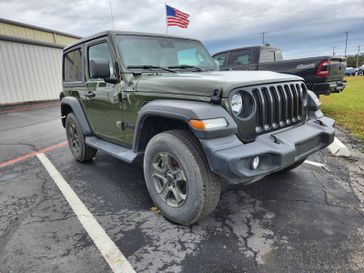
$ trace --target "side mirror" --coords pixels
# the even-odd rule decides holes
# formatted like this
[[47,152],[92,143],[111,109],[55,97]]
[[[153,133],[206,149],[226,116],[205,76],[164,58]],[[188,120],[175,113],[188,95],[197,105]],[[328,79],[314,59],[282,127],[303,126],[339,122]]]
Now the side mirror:
[[90,72],[90,77],[93,79],[103,78],[101,79],[110,78],[110,72],[109,63],[107,59],[105,59],[95,58],[90,61],[90,68],[89,66]]

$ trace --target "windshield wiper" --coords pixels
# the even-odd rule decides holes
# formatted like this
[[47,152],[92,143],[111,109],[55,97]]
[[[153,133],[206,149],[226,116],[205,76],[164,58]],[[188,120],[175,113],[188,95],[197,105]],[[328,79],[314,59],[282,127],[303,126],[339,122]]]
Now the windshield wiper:
[[126,69],[150,69],[148,70],[158,69],[166,71],[173,73],[176,73],[176,71],[174,70],[159,66],[151,65],[131,65],[126,67],[128,68]]
[[174,69],[194,69],[196,71],[205,71],[199,67],[190,65],[178,65],[176,66],[170,66],[167,68]]

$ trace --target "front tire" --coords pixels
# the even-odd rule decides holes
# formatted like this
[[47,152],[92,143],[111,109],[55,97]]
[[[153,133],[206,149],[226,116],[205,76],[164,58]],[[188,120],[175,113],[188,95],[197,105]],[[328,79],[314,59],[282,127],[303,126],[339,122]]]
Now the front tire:
[[88,161],[92,159],[96,156],[97,149],[93,148],[89,146],[85,143],[85,137],[83,134],[82,130],[76,117],[73,113],[69,113],[66,118],[65,126],[68,144],[71,151],[76,160],[81,162]]
[[220,183],[218,177],[210,171],[209,167],[198,141],[192,134],[184,130],[173,130],[158,134],[151,139],[147,145],[144,157],[144,172],[147,188],[150,195],[155,204],[161,211],[164,216],[174,222],[186,225],[192,224],[202,217],[212,212],[216,207],[219,200],[220,192]]

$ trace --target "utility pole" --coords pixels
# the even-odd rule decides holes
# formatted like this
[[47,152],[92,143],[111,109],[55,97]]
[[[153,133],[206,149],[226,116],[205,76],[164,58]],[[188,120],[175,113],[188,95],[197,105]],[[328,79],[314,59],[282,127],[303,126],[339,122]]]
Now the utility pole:
[[265,34],[267,34],[267,32],[262,32],[260,33],[262,36],[262,44],[265,45]]
[[360,50],[360,46],[359,44],[358,49],[356,61],[356,68],[359,67],[359,62]]
[[332,57],[333,56],[337,55],[335,54],[335,50],[336,46],[332,46],[332,51],[333,49],[332,53]]
[[347,49],[348,37],[350,32],[349,31],[345,31],[347,32],[343,32],[346,34],[345,47],[345,54],[344,54],[346,58],[347,56]]

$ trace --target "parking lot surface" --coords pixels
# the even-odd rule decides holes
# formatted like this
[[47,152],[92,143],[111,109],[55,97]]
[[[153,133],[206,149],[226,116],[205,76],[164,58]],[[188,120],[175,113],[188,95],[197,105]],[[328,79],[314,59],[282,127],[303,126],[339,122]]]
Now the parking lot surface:
[[274,174],[248,186],[225,186],[217,209],[212,215],[190,227],[173,224],[151,209],[153,205],[145,186],[142,167],[138,165],[130,165],[99,152],[92,162],[85,164],[79,163],[74,160],[65,141],[65,133],[60,121],[59,106],[29,109],[0,113],[0,272],[113,272],[55,183],[36,155],[40,151],[48,158],[127,259],[136,272],[364,272],[364,155],[359,152],[360,144],[343,131],[338,131],[338,136],[351,150],[353,155],[350,159],[335,158],[325,150],[308,159],[325,165],[321,167],[305,164],[291,172]]

